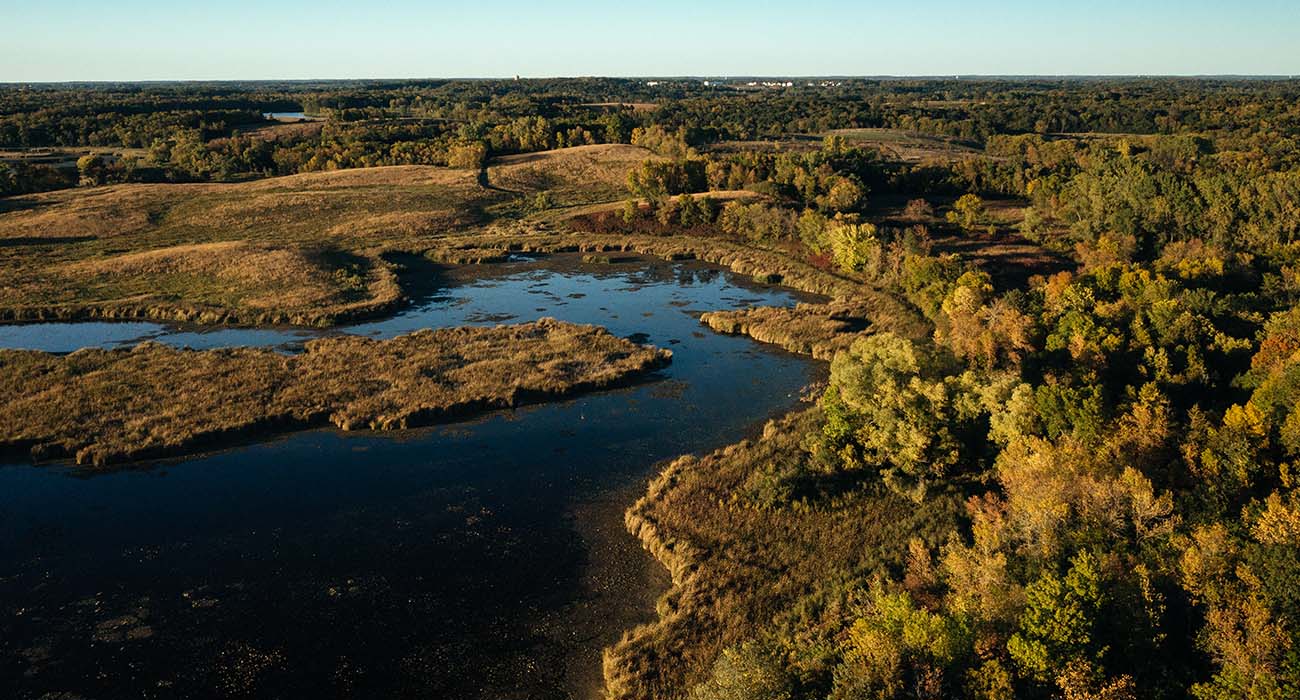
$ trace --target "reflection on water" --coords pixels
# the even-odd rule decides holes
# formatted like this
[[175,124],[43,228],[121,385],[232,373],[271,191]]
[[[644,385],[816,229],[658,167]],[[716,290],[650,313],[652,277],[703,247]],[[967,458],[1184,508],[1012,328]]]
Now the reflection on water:
[[[599,680],[599,648],[617,639],[620,630],[646,619],[663,576],[621,529],[621,511],[641,492],[657,461],[726,444],[795,403],[798,391],[821,371],[812,363],[746,340],[709,333],[695,317],[702,310],[794,302],[789,292],[745,284],[729,274],[700,264],[664,263],[588,266],[554,260],[494,266],[474,280],[449,277],[437,292],[394,318],[346,327],[345,332],[387,337],[425,327],[524,321],[544,316],[607,326],[611,332],[673,349],[675,359],[659,380],[636,387],[487,416],[476,422],[382,435],[318,430],[209,455],[91,477],[67,467],[0,467],[0,697],[69,692],[94,697],[373,696],[561,698],[589,690]],[[146,339],[197,347],[243,344],[294,348],[315,331],[175,328],[147,323],[21,325],[0,329],[0,345],[67,351],[86,345],[114,346]]]

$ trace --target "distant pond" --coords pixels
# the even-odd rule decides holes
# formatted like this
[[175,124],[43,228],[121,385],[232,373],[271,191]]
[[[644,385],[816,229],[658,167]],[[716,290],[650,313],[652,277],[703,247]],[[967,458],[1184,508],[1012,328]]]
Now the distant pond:
[[[764,420],[796,406],[801,389],[825,376],[822,365],[746,339],[715,334],[697,320],[699,312],[756,305],[791,305],[801,297],[701,263],[646,261],[587,266],[570,255],[449,271],[407,310],[392,317],[331,331],[386,337],[428,327],[529,321],[544,316],[605,326],[615,334],[673,349],[674,363],[649,381],[632,387],[487,416],[474,422],[392,433],[311,431],[204,455],[93,475],[71,466],[0,465],[0,697],[31,698],[60,693],[96,698],[335,697],[558,698],[595,696],[600,685],[600,650],[627,628],[653,618],[653,601],[668,585],[666,574],[623,529],[622,515],[666,458],[711,450],[757,432]],[[51,323],[0,327],[0,346],[66,352],[85,346],[121,346],[149,340],[200,348],[234,345],[277,346],[288,353],[319,332],[285,329],[190,329],[151,323]]]
[[273,120],[297,120],[314,119],[318,118],[306,114],[302,112],[270,112],[268,113],[263,113],[263,118]]

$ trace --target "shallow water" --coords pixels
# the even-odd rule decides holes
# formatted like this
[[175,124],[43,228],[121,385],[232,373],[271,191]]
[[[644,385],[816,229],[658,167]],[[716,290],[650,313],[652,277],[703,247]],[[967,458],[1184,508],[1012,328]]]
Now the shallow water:
[[[392,318],[340,330],[384,337],[426,327],[525,321],[544,316],[599,325],[675,351],[673,364],[648,383],[432,429],[381,434],[310,431],[208,455],[90,477],[69,467],[14,464],[0,468],[0,697],[23,697],[64,690],[93,697],[372,696],[560,698],[587,695],[599,680],[599,649],[652,614],[651,602],[667,579],[621,528],[621,511],[639,495],[658,461],[731,443],[795,404],[800,389],[821,375],[816,364],[743,338],[714,334],[696,320],[700,310],[795,302],[789,291],[752,285],[716,268],[694,263],[581,264],[558,258],[485,267],[472,278],[449,276],[437,292]],[[86,345],[114,346],[149,339],[195,347],[247,344],[293,348],[316,333],[292,330],[180,329],[150,323],[82,324],[0,327],[0,345],[67,351]]]

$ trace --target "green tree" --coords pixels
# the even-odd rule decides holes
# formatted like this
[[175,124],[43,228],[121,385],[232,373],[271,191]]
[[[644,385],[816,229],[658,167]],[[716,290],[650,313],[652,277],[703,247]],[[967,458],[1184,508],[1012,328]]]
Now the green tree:
[[877,228],[871,223],[852,223],[832,222],[827,232],[835,264],[842,270],[850,272],[860,272],[880,256],[882,246],[877,236]]
[[952,210],[947,213],[946,217],[949,222],[957,225],[967,231],[973,231],[978,228],[985,216],[985,208],[983,200],[975,194],[969,193],[960,197],[954,204]]
[[624,201],[620,211],[620,217],[624,223],[629,224],[640,217],[640,207],[638,203],[635,199],[628,199]]
[[967,441],[974,439],[975,422],[983,411],[972,375],[958,374],[930,350],[886,331],[856,341],[848,351],[838,354],[832,362],[830,384],[821,401],[827,419],[814,448],[817,454],[845,469],[872,468],[879,470],[886,485],[919,500],[930,482],[943,476],[969,456]]
[[1021,671],[1039,682],[1050,683],[1063,673],[1071,662],[1082,660],[1091,663],[1099,661],[1107,649],[1099,644],[1094,631],[1104,600],[1103,582],[1098,562],[1095,556],[1085,551],[1074,556],[1064,577],[1048,570],[1025,589],[1026,607],[1017,632],[1007,641],[1007,650]]
[[960,664],[970,652],[972,639],[968,625],[962,620],[919,608],[907,593],[886,593],[877,587],[872,591],[864,614],[853,623],[848,632],[843,664],[836,669],[831,699],[912,697],[933,698],[948,697],[961,686]]

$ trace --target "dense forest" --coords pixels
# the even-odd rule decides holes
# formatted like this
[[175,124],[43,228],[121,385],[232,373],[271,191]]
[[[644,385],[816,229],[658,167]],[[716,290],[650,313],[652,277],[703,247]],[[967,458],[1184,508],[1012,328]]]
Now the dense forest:
[[[129,182],[233,181],[344,168],[421,164],[476,169],[498,156],[591,144],[629,143],[655,153],[628,175],[628,201],[617,214],[585,222],[601,232],[708,235],[789,253],[826,270],[894,294],[929,323],[925,336],[877,332],[836,356],[807,430],[779,462],[765,463],[722,505],[737,519],[831,512],[850,498],[903,499],[924,522],[882,557],[865,557],[804,587],[780,587],[783,570],[768,573],[781,595],[768,603],[688,691],[694,700],[828,698],[1284,699],[1300,697],[1300,352],[1300,82],[1277,80],[798,80],[774,90],[744,80],[582,80],[42,86],[0,88],[0,195]],[[1013,241],[1051,263],[1018,271],[968,253]],[[934,147],[932,156],[899,157],[875,137],[887,131]],[[268,121],[263,113],[302,111],[312,121]],[[740,201],[706,194],[738,189],[764,196]],[[70,153],[68,163],[35,162],[34,154]],[[865,519],[839,526],[864,533],[880,524]]]

